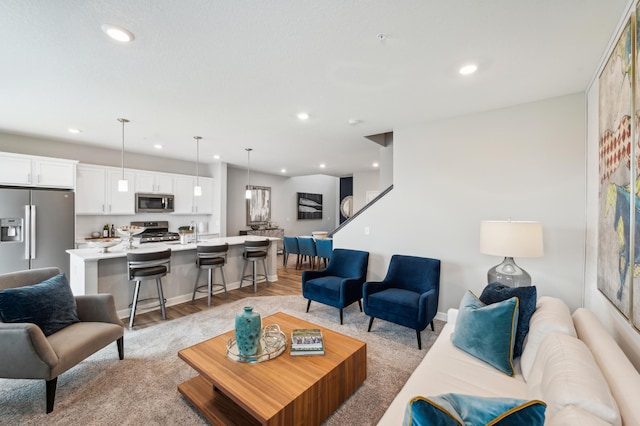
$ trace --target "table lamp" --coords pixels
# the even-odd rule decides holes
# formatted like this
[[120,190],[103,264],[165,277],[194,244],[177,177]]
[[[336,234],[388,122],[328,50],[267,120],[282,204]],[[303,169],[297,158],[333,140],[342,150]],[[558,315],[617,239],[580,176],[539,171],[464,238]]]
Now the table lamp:
[[514,257],[543,257],[543,235],[541,222],[509,221],[481,221],[480,234],[480,253],[498,256],[504,256],[503,262],[489,269],[487,276],[489,284],[495,282],[512,287],[531,286],[531,276],[514,262]]

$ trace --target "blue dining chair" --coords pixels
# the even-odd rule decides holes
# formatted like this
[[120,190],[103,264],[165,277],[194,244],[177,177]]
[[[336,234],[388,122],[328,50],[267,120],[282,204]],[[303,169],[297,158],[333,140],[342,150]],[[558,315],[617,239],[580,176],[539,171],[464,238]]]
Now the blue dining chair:
[[363,288],[363,294],[364,312],[371,317],[369,322],[368,331],[371,330],[374,318],[378,318],[416,330],[419,350],[421,347],[421,332],[429,323],[433,332],[434,330],[433,320],[438,310],[439,287],[440,281],[440,260],[413,256],[393,255],[391,259],[386,276],[382,282],[365,282]]
[[284,243],[283,266],[287,266],[289,254],[296,254],[296,269],[298,269],[300,265],[300,253],[299,249],[298,240],[296,237],[286,237],[286,235],[283,239]]
[[330,261],[333,249],[333,243],[332,239],[316,239],[315,241],[316,247],[316,251],[318,259],[318,268],[320,268],[320,261],[323,260],[325,268]]
[[305,257],[309,257],[309,263],[311,269],[315,269],[315,261],[317,256],[315,243],[313,238],[309,237],[297,237],[300,254],[302,256],[301,267]]

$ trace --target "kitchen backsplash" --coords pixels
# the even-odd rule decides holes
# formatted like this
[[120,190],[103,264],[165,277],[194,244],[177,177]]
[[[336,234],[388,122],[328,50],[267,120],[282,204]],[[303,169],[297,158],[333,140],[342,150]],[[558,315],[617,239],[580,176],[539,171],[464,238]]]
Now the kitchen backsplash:
[[209,222],[211,219],[211,215],[183,215],[177,216],[166,214],[148,213],[150,214],[122,215],[76,215],[75,237],[76,241],[91,236],[91,232],[101,232],[105,224],[109,224],[109,228],[113,224],[117,227],[123,225],[128,225],[133,221],[158,221],[165,220],[169,222],[169,231],[177,232],[179,226],[189,226],[193,220],[196,225],[201,224],[199,229],[205,233],[218,233],[221,231],[214,224]]

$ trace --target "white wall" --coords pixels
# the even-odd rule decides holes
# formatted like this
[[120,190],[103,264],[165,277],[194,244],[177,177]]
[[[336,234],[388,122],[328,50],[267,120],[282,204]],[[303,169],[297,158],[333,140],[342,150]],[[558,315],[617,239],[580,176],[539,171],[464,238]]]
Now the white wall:
[[368,202],[366,199],[367,192],[372,191],[381,192],[380,183],[380,173],[377,171],[372,171],[368,172],[353,172],[353,211],[354,213],[362,209]]
[[393,184],[393,135],[392,133],[386,136],[386,146],[380,148],[379,175],[379,190],[382,191],[386,189]]
[[451,307],[457,307],[464,292],[469,289],[479,294],[485,285],[487,270],[503,259],[479,253],[479,224],[486,219],[538,220],[543,222],[545,255],[537,259],[516,259],[517,263],[530,273],[539,294],[560,297],[573,309],[581,305],[584,267],[585,189],[585,102],[583,93],[436,122],[394,129],[394,189],[334,237],[334,245],[370,251],[369,280],[381,279],[385,274],[390,256],[396,253],[438,258],[442,263],[439,311],[444,312]]
[[[317,175],[297,177],[280,176],[256,172],[252,172],[250,180],[251,185],[271,187],[272,206],[271,220],[284,229],[287,236],[310,235],[312,231],[333,231],[338,225],[338,198],[339,178],[325,175]],[[238,235],[239,230],[246,229],[246,201],[244,197],[244,192],[247,181],[246,169],[227,167],[227,236]],[[316,220],[297,220],[297,192],[318,193],[323,195],[323,218]]]

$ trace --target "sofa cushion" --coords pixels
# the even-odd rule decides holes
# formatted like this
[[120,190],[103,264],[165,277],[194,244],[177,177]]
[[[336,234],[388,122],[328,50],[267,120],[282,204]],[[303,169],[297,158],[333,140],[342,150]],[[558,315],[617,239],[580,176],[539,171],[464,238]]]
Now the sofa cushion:
[[0,315],[3,321],[9,323],[34,323],[42,330],[45,336],[49,336],[71,324],[79,322],[75,300],[65,275],[59,274],[40,283],[28,286],[7,289],[0,291]]
[[621,424],[618,408],[605,379],[589,350],[583,342],[574,337],[556,332],[547,335],[540,344],[536,358],[527,383],[529,397],[545,401],[548,406],[547,415],[551,418],[567,406],[573,405],[594,415],[611,424],[617,425]]
[[530,426],[543,425],[545,417],[545,404],[541,401],[529,401],[511,398],[486,398],[476,396],[450,393],[428,398],[420,396],[414,398],[407,404],[403,425],[410,426],[417,425],[424,426],[435,425],[433,426],[484,425],[519,426],[525,424]]
[[513,355],[513,349],[518,318],[518,300],[516,296],[507,300],[489,305],[485,305],[469,290],[463,297],[460,304],[459,312],[454,331],[451,338],[454,345],[466,352],[490,364],[510,376],[514,376]]
[[498,283],[489,283],[484,289],[479,299],[485,304],[491,304],[509,299],[514,296],[519,298],[519,311],[515,343],[514,348],[514,358],[521,356],[525,338],[529,330],[529,325],[531,317],[535,310],[537,298],[537,291],[535,286],[517,287],[511,287]]
[[529,328],[520,362],[523,378],[527,380],[535,359],[538,348],[543,339],[551,332],[558,332],[575,337],[577,336],[569,309],[565,302],[560,299],[546,296],[542,296],[537,300],[536,309],[531,318]]
[[563,408],[550,418],[547,415],[547,420],[544,426],[564,426],[569,425],[592,426],[609,426],[610,424],[602,419],[578,407],[570,405]]

